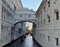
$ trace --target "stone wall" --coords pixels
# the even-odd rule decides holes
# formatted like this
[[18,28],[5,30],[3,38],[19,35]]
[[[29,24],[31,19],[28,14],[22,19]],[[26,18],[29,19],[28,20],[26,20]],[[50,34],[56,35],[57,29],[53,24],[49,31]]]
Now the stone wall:
[[[60,36],[59,38],[60,34],[60,2],[59,4],[60,0],[49,0],[45,1],[43,0],[43,1],[38,10],[36,13],[37,19],[37,23],[36,36],[34,36],[35,38],[38,42],[40,44],[44,47],[60,47]],[[58,12],[58,14],[55,13]],[[58,20],[57,18],[58,15]],[[50,5],[50,6],[49,7],[49,5]],[[50,17],[50,18],[49,19],[49,17]],[[50,20],[50,21],[49,22],[49,20]]]

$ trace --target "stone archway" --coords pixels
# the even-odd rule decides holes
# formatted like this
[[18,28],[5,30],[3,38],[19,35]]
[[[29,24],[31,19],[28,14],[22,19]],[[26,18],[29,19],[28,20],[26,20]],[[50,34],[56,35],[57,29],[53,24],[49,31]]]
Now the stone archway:
[[[23,25],[23,22],[29,22],[33,23],[33,30],[31,31],[35,31],[36,29],[36,23],[29,21],[19,21],[18,23],[17,21],[14,25],[14,29],[13,40],[19,38],[22,34],[21,33],[22,32],[23,32],[21,28],[20,29],[19,31],[16,31],[16,26],[20,23]],[[16,34],[17,32],[20,36],[17,35]],[[23,35],[25,35],[25,31],[23,34]],[[21,27],[22,27],[22,26],[21,25]],[[15,37],[16,37],[16,38],[15,39]],[[19,33],[19,32],[20,32],[20,33]],[[21,34],[21,35],[20,35],[20,34]]]

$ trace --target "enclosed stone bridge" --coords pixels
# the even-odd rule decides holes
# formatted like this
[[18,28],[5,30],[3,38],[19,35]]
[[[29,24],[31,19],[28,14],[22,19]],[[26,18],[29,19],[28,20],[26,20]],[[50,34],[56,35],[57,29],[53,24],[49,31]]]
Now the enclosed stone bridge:
[[[33,27],[34,29],[32,31],[35,30],[36,27],[36,16],[35,16],[35,12],[33,10],[30,10],[26,8],[23,8],[16,11],[16,12],[13,14],[14,18],[13,18],[13,23],[14,23],[14,25],[12,30],[14,30],[12,31],[13,33],[12,33],[12,40],[19,38],[20,36],[25,35],[26,32],[25,31],[26,31],[26,27],[25,26],[26,26],[26,22],[30,22],[33,23]],[[14,32],[13,31],[14,31]],[[19,32],[20,32],[20,33]],[[14,35],[13,35],[14,34]]]
[[36,23],[36,19],[35,12],[32,10],[30,10],[26,8],[22,8],[22,9],[16,11],[14,15],[14,23],[21,22],[21,21],[28,22]]

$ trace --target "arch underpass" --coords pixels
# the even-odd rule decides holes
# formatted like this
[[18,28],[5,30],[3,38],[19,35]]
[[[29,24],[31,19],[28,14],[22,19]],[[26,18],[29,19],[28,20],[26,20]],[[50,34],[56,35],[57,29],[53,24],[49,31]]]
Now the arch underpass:
[[[34,30],[35,32],[36,28],[36,23],[32,21],[33,22],[29,21],[18,21],[20,22],[16,22],[14,25],[12,30],[15,32],[12,32],[12,38],[11,36],[12,41],[20,37],[21,36],[25,35],[27,33],[26,30],[26,22],[29,22],[33,24],[32,26],[33,26],[32,30],[32,34]],[[17,28],[17,29],[16,30],[16,28]],[[23,28],[23,29],[22,30],[22,28]]]
[[16,11],[14,15],[14,19],[13,23],[14,21],[14,26],[13,27],[11,37],[12,35],[11,39],[12,41],[20,37],[21,36],[25,35],[26,34],[25,30],[26,32],[26,26],[25,28],[26,22],[30,22],[33,23],[33,30],[31,31],[35,31],[36,29],[36,19],[35,12],[32,10],[30,10],[26,8],[22,8],[22,9]]

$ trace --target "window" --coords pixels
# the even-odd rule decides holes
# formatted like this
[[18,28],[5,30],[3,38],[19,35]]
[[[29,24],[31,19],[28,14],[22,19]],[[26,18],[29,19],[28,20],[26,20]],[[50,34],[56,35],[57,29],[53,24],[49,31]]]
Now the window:
[[50,7],[50,0],[48,2],[48,7]]
[[58,47],[58,38],[56,38],[56,44]]
[[3,18],[3,5],[2,7],[2,20]]
[[41,32],[40,35],[41,37]]
[[40,21],[41,23],[42,25],[42,21]]
[[16,10],[16,6],[14,4],[14,12]]
[[45,37],[44,33],[43,36],[44,37]]
[[56,2],[53,3],[56,4]]
[[4,0],[1,1],[6,4],[6,1]]
[[43,19],[44,23],[45,25],[45,19]]
[[51,16],[47,15],[48,19],[48,22],[50,22],[50,17]]
[[2,20],[5,20],[5,14],[6,12],[4,7],[2,5]]
[[59,20],[59,12],[57,10],[56,15],[56,20]]
[[31,17],[31,15],[28,16]]
[[19,16],[22,17],[22,15]]
[[50,36],[48,36],[48,40],[50,43]]
[[44,8],[44,13],[45,11],[45,6]]
[[3,22],[1,25],[1,29],[3,30]]
[[59,0],[54,0],[54,4],[56,4],[58,1]]

